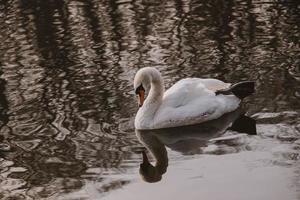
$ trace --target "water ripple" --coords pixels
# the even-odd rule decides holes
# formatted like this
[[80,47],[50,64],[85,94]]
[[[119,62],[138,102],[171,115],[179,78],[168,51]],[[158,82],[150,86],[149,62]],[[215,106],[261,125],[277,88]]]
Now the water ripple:
[[[244,102],[259,123],[260,136],[250,141],[246,139],[228,141],[221,144],[212,144],[204,149],[198,149],[197,153],[219,154],[236,153],[243,151],[254,151],[263,137],[265,142],[276,140],[279,143],[296,144],[299,139],[298,122],[300,106],[299,39],[299,6],[297,1],[213,1],[205,2],[200,0],[188,1],[99,1],[93,0],[79,1],[11,0],[0,2],[0,157],[0,198],[29,199],[58,199],[81,188],[88,188],[94,192],[103,193],[126,185],[132,177],[124,175],[137,166],[139,162],[142,147],[133,133],[133,117],[137,110],[132,83],[134,75],[139,68],[146,66],[155,66],[162,72],[167,88],[179,79],[190,76],[219,78],[225,81],[234,82],[251,79],[257,82],[256,94]],[[288,148],[284,151],[273,149],[277,159],[265,163],[283,165],[298,159],[294,150]],[[187,159],[176,155],[174,159]],[[124,180],[117,175],[123,174]],[[81,194],[85,198],[89,197],[85,194]]]

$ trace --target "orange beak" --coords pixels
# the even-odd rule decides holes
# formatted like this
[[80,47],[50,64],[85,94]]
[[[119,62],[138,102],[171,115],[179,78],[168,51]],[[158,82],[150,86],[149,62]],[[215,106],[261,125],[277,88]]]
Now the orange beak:
[[145,92],[142,90],[140,90],[137,97],[138,99],[138,104],[140,108],[143,104],[145,99]]

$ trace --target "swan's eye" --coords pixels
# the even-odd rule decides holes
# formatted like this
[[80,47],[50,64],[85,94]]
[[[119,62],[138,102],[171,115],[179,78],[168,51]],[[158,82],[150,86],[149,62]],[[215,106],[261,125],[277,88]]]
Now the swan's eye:
[[138,95],[140,92],[141,91],[145,92],[145,90],[143,86],[142,87],[142,83],[140,86],[136,88],[135,93],[136,94]]

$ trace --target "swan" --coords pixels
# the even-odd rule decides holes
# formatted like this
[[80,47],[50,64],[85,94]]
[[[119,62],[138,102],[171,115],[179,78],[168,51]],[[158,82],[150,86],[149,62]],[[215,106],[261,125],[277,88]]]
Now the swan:
[[241,82],[233,85],[216,79],[188,78],[183,79],[174,84],[172,87],[165,91],[164,86],[164,82],[161,74],[155,67],[144,67],[137,72],[134,78],[134,87],[135,93],[138,99],[139,109],[136,115],[134,124],[136,129],[142,130],[157,129],[183,126],[201,123],[210,120],[215,119],[226,113],[231,112],[238,108],[242,99],[254,92],[254,82],[250,81]]

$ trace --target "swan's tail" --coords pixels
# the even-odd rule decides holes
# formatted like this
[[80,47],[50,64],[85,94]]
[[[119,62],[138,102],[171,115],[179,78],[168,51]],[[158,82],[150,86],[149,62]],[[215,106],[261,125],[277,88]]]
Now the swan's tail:
[[220,90],[216,91],[216,95],[221,94],[227,95],[229,94],[233,94],[239,98],[242,99],[254,93],[255,89],[255,83],[252,81],[244,81],[233,85],[229,88],[228,89]]
[[255,135],[257,134],[256,127],[256,121],[250,117],[246,116],[243,114],[239,116],[239,118],[234,121],[230,128],[227,129],[239,132],[246,133],[250,135]]

